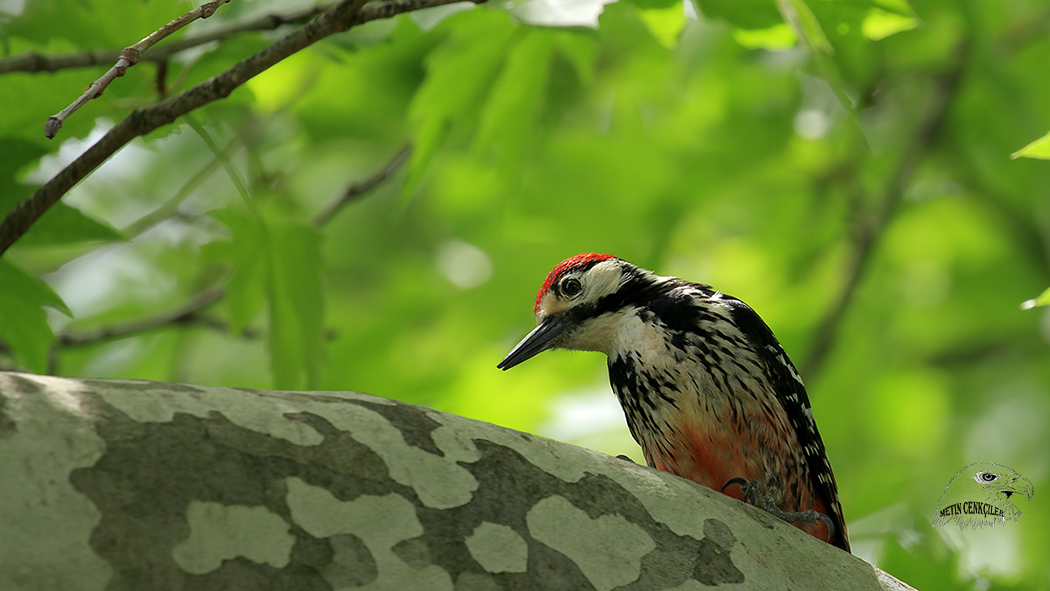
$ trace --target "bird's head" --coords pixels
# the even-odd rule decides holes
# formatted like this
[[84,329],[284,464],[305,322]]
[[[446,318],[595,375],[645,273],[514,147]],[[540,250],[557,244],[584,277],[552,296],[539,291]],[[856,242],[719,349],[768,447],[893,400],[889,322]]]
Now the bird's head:
[[547,349],[560,348],[609,352],[617,314],[622,312],[625,303],[622,299],[624,285],[630,281],[654,275],[620,259],[607,254],[585,253],[564,260],[552,269],[538,292],[534,309],[537,325],[497,366],[505,370],[521,363]]
[[1021,493],[1027,496],[1030,501],[1034,493],[1034,487],[1030,481],[1008,467],[996,464],[976,464],[969,467],[968,475],[976,485],[976,489],[983,491],[987,499],[999,498],[1008,499],[1014,494]]
[[1003,505],[1012,495],[1021,493],[1031,500],[1034,493],[1032,482],[1006,466],[989,463],[972,464],[961,470],[950,480],[940,504],[949,504],[962,501],[981,501]]

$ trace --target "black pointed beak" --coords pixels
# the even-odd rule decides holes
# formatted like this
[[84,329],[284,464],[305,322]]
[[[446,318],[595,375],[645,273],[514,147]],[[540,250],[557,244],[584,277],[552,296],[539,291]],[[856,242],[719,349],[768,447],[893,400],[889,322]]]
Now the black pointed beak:
[[1018,475],[1011,483],[1012,487],[1003,491],[1008,499],[1013,494],[1021,493],[1026,495],[1029,501],[1031,500],[1034,494],[1034,487],[1031,481]]
[[549,316],[538,326],[522,339],[498,365],[498,369],[507,370],[529,359],[552,346],[553,341],[559,336],[565,332],[566,326],[564,315]]

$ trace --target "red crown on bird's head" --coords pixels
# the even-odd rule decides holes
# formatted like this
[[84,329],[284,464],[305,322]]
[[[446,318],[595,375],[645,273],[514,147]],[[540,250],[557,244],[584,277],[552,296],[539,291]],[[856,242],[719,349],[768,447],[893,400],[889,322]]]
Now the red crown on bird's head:
[[616,258],[612,255],[595,253],[582,253],[566,259],[554,267],[548,275],[537,295],[534,309],[534,313],[539,311],[540,303],[542,298],[547,292],[550,287],[559,281],[566,272],[582,267],[588,267],[599,262],[609,259]]

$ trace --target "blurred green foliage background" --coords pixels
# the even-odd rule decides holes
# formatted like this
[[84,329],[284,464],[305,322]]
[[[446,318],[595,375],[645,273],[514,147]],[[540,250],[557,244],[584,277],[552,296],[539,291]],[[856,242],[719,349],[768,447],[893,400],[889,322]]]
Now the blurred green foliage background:
[[[609,252],[663,274],[711,284],[750,303],[770,324],[802,372],[837,477],[856,553],[921,589],[1050,589],[1050,308],[1020,309],[1050,285],[1050,167],[1047,140],[1010,159],[1050,129],[1050,3],[1039,0],[696,0],[515,1],[485,5],[458,4],[369,23],[297,53],[222,100],[125,148],[66,197],[0,260],[0,364],[9,369],[89,377],[149,379],[256,388],[357,390],[408,401],[638,459],[598,354],[548,353],[506,374],[494,365],[531,328],[534,293],[553,264],[580,251]],[[68,120],[56,141],[43,139],[43,122],[69,103],[110,65],[33,73],[0,59],[0,214],[7,212],[132,110],[203,81],[278,38],[284,30],[233,34],[157,63],[143,61]],[[191,4],[118,0],[0,0],[0,38],[7,61],[31,51],[51,55],[123,48],[190,8]],[[971,462],[1005,463],[1033,481],[1036,495],[1013,500],[1025,514],[1019,523],[975,532],[932,528],[933,507],[951,476]],[[307,1],[236,1],[176,36],[189,38],[271,13],[295,12]],[[388,168],[390,176],[325,219],[317,217],[348,189]]]

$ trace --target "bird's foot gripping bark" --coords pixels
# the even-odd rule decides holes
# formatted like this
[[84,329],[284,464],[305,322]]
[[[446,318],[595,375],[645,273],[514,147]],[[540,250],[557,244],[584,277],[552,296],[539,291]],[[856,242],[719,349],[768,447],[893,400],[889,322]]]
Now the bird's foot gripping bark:
[[826,515],[820,512],[811,510],[788,513],[779,508],[770,496],[760,493],[764,487],[756,480],[749,481],[738,477],[729,480],[724,484],[721,490],[724,494],[726,488],[733,484],[741,486],[746,502],[760,508],[789,523],[794,524],[799,522],[808,523],[822,522],[828,527],[828,542],[835,536],[835,527],[831,519]]

